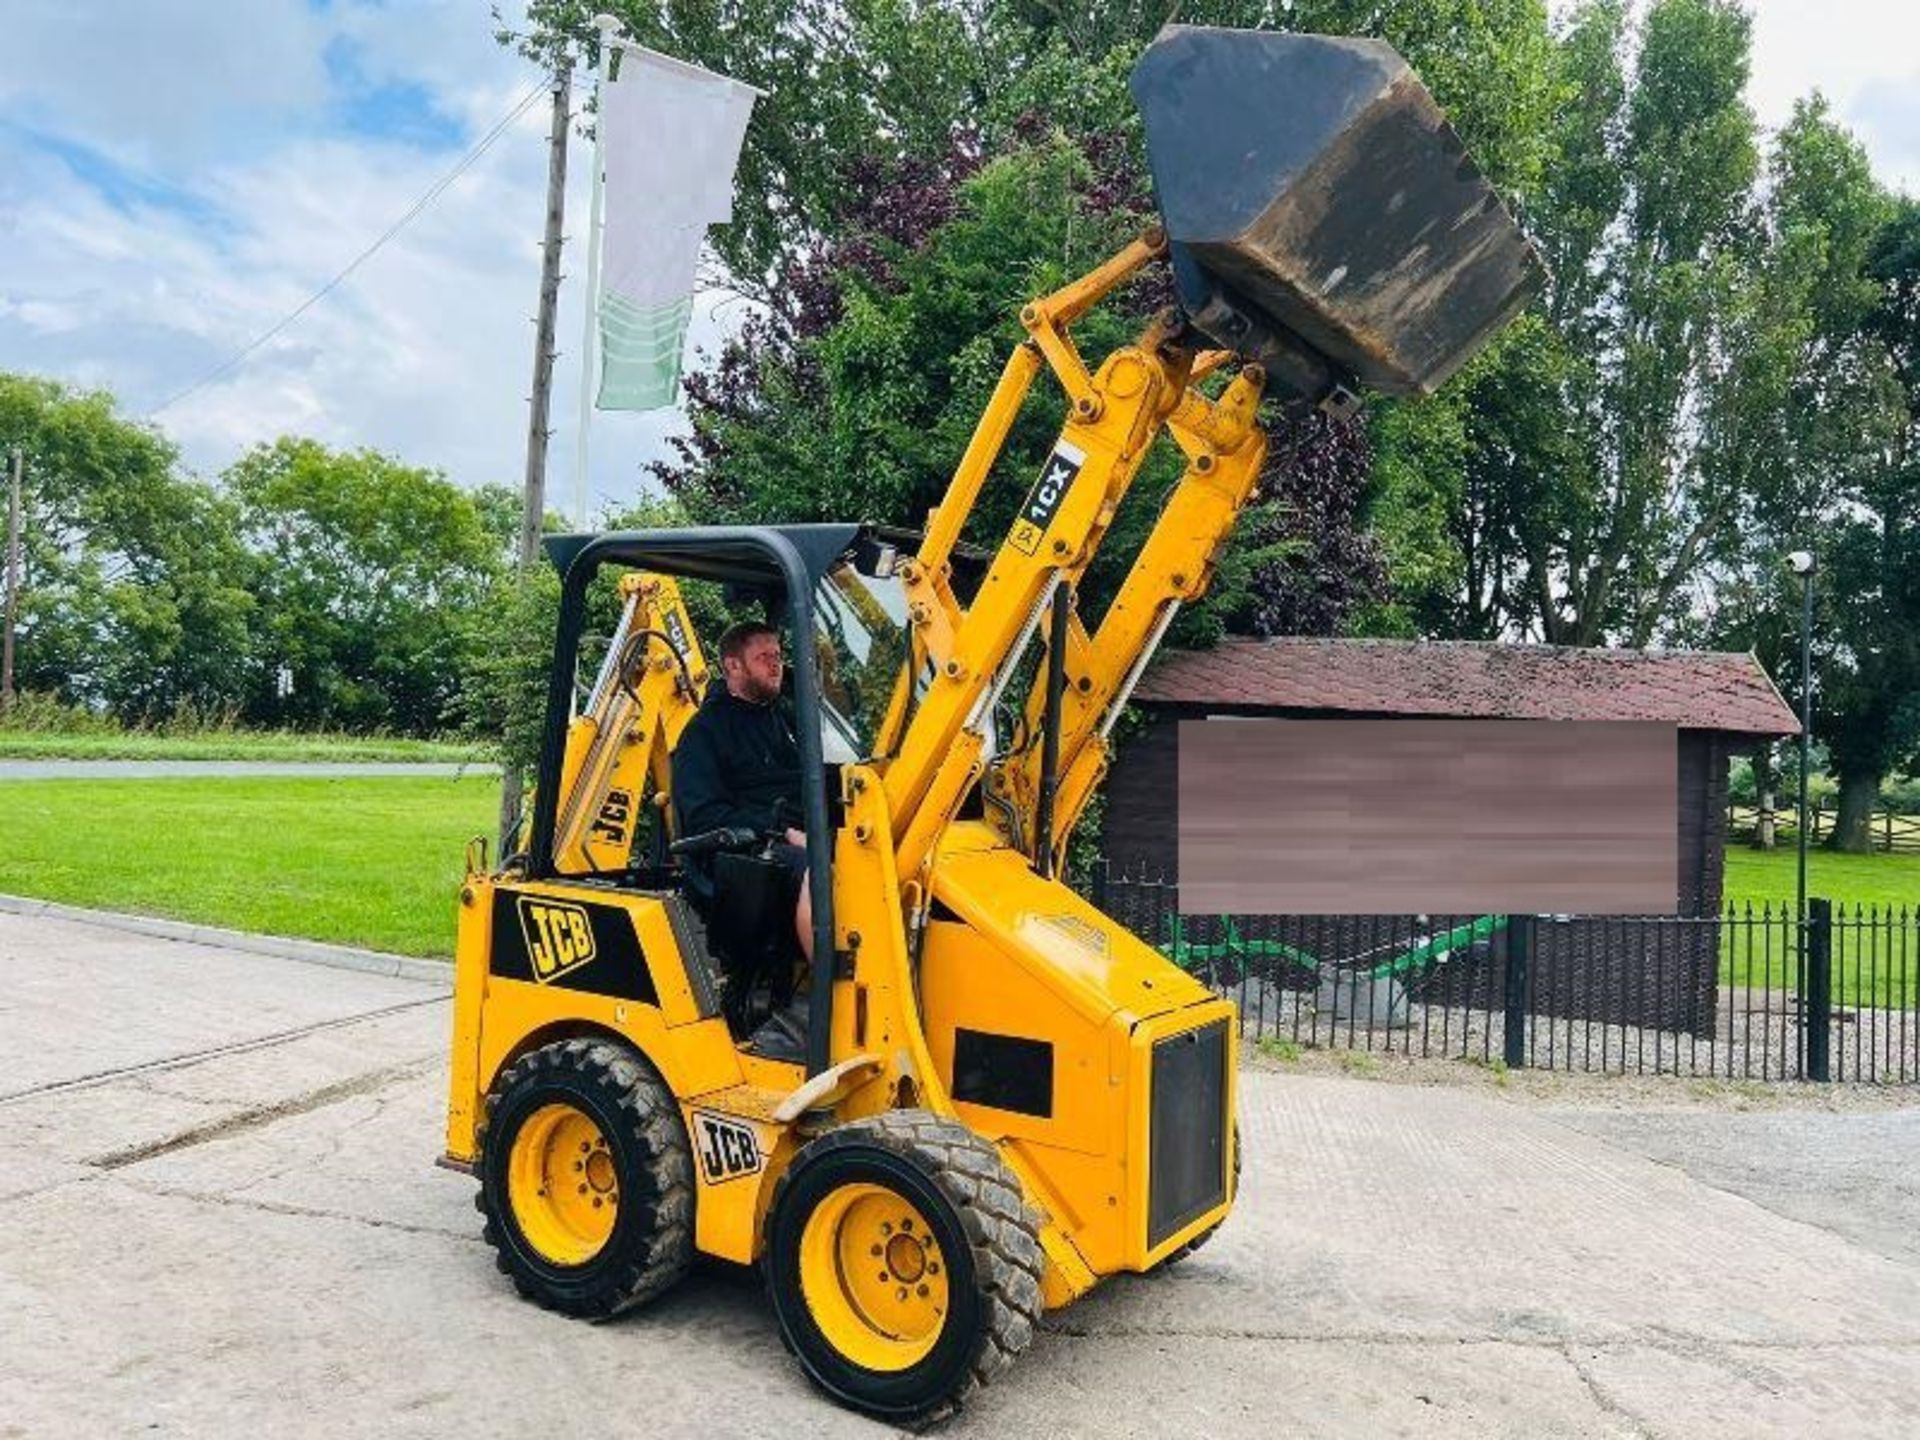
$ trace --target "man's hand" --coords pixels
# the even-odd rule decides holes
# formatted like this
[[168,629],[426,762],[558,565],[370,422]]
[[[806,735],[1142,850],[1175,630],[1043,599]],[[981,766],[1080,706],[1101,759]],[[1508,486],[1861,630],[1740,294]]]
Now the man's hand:
[[786,842],[796,847],[804,849],[806,845],[806,837],[803,831],[789,827],[785,833]]

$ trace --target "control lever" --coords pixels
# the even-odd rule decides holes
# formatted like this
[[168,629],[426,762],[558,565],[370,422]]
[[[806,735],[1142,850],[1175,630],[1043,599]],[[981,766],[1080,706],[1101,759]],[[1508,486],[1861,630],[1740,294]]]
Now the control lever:
[[760,842],[762,837],[759,831],[746,827],[721,827],[674,841],[669,848],[673,855],[705,854],[725,850],[743,850]]

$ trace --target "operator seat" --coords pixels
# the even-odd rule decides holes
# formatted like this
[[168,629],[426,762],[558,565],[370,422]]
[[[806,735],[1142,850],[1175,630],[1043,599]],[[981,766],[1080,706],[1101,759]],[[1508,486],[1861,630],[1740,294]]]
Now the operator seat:
[[755,856],[724,852],[708,856],[688,856],[683,868],[684,892],[705,925],[708,948],[718,963],[723,982],[722,1012],[736,1038],[748,1037],[767,1013],[781,1010],[792,1001],[798,950],[792,938],[792,914],[784,866]]

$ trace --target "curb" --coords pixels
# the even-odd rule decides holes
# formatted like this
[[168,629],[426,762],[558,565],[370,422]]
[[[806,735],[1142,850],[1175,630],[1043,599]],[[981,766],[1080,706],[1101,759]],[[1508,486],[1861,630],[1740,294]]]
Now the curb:
[[0,913],[51,918],[168,940],[217,947],[449,988],[452,982],[452,962],[441,962],[313,941],[257,934],[133,914],[77,907],[40,899],[0,894]]

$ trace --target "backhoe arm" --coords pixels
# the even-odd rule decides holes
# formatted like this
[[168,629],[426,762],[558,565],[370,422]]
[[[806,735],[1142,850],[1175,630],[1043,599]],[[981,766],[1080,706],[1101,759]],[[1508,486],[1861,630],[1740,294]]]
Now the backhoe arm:
[[707,680],[707,668],[677,583],[671,578],[635,572],[620,579],[621,616],[587,704],[570,726],[563,765],[555,843],[556,866],[565,873],[616,870],[627,866],[649,778],[658,801],[667,795],[672,747],[699,705]]

